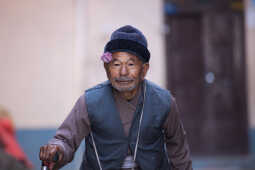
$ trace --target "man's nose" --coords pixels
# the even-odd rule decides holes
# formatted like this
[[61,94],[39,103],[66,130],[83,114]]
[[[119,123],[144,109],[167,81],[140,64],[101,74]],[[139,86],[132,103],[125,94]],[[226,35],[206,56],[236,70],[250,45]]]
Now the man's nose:
[[120,73],[121,76],[125,76],[128,75],[128,71],[127,67],[123,65],[121,68]]

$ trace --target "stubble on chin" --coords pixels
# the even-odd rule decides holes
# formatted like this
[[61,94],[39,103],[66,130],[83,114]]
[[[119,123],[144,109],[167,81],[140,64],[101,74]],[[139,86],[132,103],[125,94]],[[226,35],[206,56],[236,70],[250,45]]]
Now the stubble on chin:
[[135,84],[129,87],[121,87],[117,85],[114,83],[112,83],[113,88],[120,92],[126,92],[134,90],[137,86],[137,84]]

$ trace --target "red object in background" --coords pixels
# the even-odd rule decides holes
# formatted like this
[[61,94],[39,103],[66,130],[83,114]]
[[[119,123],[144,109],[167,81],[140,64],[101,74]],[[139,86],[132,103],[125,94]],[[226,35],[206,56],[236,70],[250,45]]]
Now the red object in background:
[[15,137],[15,130],[11,120],[10,119],[6,117],[2,117],[1,119],[0,117],[0,140],[4,147],[4,151],[9,154],[15,158],[19,161],[24,162],[25,164],[28,168],[32,168],[33,167],[31,162],[28,159],[18,143]]

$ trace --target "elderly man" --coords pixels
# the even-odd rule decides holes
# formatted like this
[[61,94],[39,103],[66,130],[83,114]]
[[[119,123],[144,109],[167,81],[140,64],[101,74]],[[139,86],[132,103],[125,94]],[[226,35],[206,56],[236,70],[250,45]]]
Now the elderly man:
[[[55,136],[47,145],[40,147],[40,159],[52,167],[58,168],[72,161],[75,152],[81,141],[85,136],[85,150],[81,170],[115,170],[126,169],[149,170],[192,170],[192,165],[186,135],[181,122],[175,100],[167,90],[163,89],[144,78],[149,68],[150,51],[147,48],[147,41],[142,32],[135,28],[129,25],[120,28],[113,32],[110,41],[105,45],[104,53],[101,58],[104,62],[104,67],[109,80],[89,89],[80,97],[69,115],[57,131]],[[52,162],[55,153],[59,153],[59,159],[56,164]]]

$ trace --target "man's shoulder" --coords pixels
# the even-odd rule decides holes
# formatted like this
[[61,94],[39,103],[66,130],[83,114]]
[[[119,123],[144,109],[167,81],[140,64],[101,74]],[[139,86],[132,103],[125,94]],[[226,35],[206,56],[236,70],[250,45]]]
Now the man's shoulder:
[[167,114],[170,110],[171,106],[171,95],[170,91],[164,88],[163,88],[156,84],[150,81],[146,80],[146,83],[149,91],[150,97],[150,99],[154,99],[152,100],[154,101],[156,105],[160,106],[162,108],[167,108]]
[[85,97],[86,103],[88,106],[88,103],[96,103],[104,99],[104,97],[110,93],[111,92],[110,88],[110,84],[111,85],[109,81],[105,81],[105,82],[99,84],[93,87],[86,90],[85,91],[84,95]]
[[110,83],[109,81],[105,81],[105,82],[100,83],[86,90],[85,89],[85,93],[87,93],[97,90],[101,89],[111,84]]
[[170,91],[162,87],[151,81],[147,80],[145,80],[147,85],[149,85],[147,86],[156,92],[159,93],[165,93],[170,95]]
[[167,104],[167,106],[170,102],[171,104],[171,97],[172,99],[171,95],[172,96],[169,90],[166,89],[161,87],[158,85],[148,80],[146,80],[146,82],[149,92],[150,90],[151,95],[152,95],[158,99],[160,101]]

